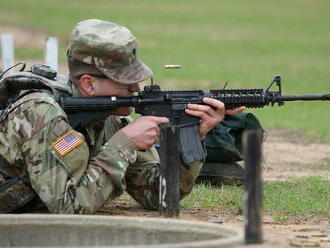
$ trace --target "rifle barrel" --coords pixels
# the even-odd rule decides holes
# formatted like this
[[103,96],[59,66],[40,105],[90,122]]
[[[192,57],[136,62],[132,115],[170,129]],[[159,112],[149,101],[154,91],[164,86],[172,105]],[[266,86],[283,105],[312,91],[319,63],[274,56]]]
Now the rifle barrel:
[[330,101],[330,94],[314,94],[312,95],[283,95],[278,98],[283,101],[300,101],[298,100],[307,101],[312,101],[317,100]]

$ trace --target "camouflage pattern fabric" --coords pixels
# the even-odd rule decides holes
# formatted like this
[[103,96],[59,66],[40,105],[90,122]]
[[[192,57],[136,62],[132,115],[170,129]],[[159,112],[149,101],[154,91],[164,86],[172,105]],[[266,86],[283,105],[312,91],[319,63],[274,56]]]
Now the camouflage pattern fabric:
[[[104,205],[106,201],[121,195],[125,190],[146,209],[158,209],[158,194],[159,158],[154,148],[144,152],[136,151],[126,136],[119,130],[131,120],[123,117],[113,116],[104,123],[96,123],[78,131],[72,129],[68,123],[67,116],[51,96],[43,92],[35,92],[26,95],[17,101],[5,112],[5,116],[0,124],[0,153],[8,162],[11,166],[12,173],[22,178],[28,178],[33,189],[52,213],[94,213]],[[202,163],[193,164],[180,166],[181,198],[190,192],[201,167]],[[80,140],[75,145],[68,147],[64,156],[61,151],[57,150],[61,141],[70,136],[75,140]],[[68,140],[69,145],[73,142]]]
[[131,84],[143,81],[151,77],[152,73],[151,69],[137,58],[137,42],[135,36],[126,28],[120,25],[111,22],[95,19],[89,19],[81,22],[76,25],[73,30],[70,37],[67,53],[68,56],[86,64],[93,65],[104,74],[112,80],[125,84]]
[[29,187],[22,182],[24,181],[17,179],[19,178],[15,178],[10,180],[6,180],[6,182],[2,184],[0,184],[0,213],[7,213],[12,212],[20,208],[30,201],[35,197],[35,192]]
[[2,174],[0,172],[0,185],[4,184],[6,181],[6,180]]

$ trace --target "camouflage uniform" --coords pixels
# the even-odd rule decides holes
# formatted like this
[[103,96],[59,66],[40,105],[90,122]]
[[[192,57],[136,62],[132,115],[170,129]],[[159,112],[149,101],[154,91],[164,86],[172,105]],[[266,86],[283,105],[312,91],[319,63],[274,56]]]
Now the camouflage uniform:
[[[7,109],[0,125],[0,154],[8,163],[6,167],[9,174],[28,180],[31,186],[38,196],[51,212],[58,213],[93,213],[102,207],[106,201],[121,195],[125,190],[138,202],[147,209],[158,209],[159,165],[159,158],[154,148],[144,151],[136,151],[128,138],[120,129],[131,121],[128,117],[112,116],[104,122],[95,122],[79,130],[73,130],[69,124],[66,115],[52,95],[46,92],[32,92],[25,95],[15,102]],[[77,25],[72,35],[77,40],[71,39],[68,54],[70,55],[85,54],[84,62],[93,64],[106,75],[121,82],[128,83],[139,82],[151,76],[151,71],[141,62],[136,59],[135,39],[128,30],[115,24],[96,20],[87,20]],[[91,44],[77,52],[73,50],[83,45],[76,45],[87,37],[82,31],[92,33],[101,26],[110,36],[109,31],[121,32],[128,36],[114,41],[121,45],[126,38],[129,42],[122,47],[113,44],[109,47],[97,50],[88,50],[100,40],[108,38],[104,37],[95,36]],[[181,197],[187,195],[191,190],[201,166],[201,162],[196,162],[191,165],[180,165],[180,187]],[[98,58],[89,55],[85,52],[102,53],[108,52],[118,51],[113,64],[110,59],[106,60],[99,59],[104,54],[98,54]],[[64,140],[69,139],[70,146],[63,151],[60,146]],[[75,85],[71,84],[73,96],[81,96]],[[119,65],[127,62],[128,68]],[[125,57],[125,61],[119,62],[120,57]],[[135,74],[129,71],[136,69]],[[96,30],[98,36],[100,30]],[[127,52],[131,55],[126,57]]]

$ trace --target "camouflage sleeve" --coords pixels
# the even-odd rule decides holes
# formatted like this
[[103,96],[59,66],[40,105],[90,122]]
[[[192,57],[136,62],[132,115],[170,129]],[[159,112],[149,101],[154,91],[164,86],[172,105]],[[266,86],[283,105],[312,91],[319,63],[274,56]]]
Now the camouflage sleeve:
[[47,206],[51,212],[60,213],[91,213],[97,211],[106,201],[119,195],[125,190],[126,186],[124,180],[124,176],[129,162],[134,162],[136,158],[136,153],[124,135],[119,131],[109,140],[103,146],[98,154],[90,159],[88,147],[82,135],[71,128],[68,123],[64,112],[60,107],[47,103],[37,103],[32,104],[26,103],[15,110],[13,129],[21,139],[23,159],[26,164],[32,187]]
[[[138,152],[138,156],[136,162],[129,165],[126,175],[125,179],[127,184],[127,192],[140,204],[147,209],[154,210],[158,210],[159,198],[159,157],[157,152],[155,148],[153,148],[144,152]],[[202,166],[202,161],[198,161],[187,165],[180,164],[180,197],[181,199],[190,193],[193,187],[195,180],[197,177]]]

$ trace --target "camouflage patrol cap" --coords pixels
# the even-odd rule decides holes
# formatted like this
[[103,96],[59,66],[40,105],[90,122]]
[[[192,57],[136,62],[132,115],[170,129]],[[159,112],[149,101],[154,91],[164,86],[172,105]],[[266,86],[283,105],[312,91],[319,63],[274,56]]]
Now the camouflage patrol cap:
[[97,69],[111,79],[120,83],[129,84],[137,83],[152,77],[152,70],[138,59],[136,53],[137,45],[136,38],[127,28],[111,22],[95,19],[89,19],[78,23],[74,28],[71,34],[67,54],[70,57],[87,64],[95,66]]

